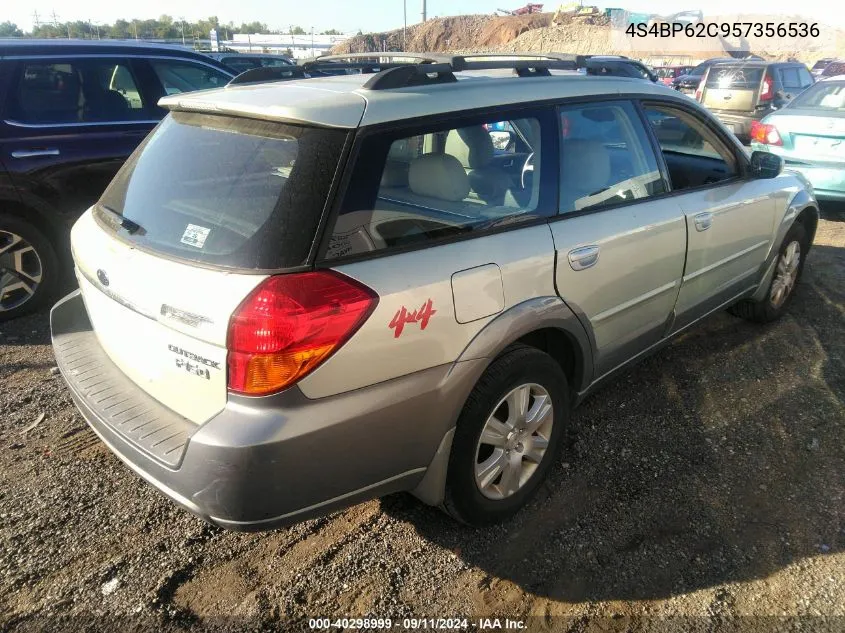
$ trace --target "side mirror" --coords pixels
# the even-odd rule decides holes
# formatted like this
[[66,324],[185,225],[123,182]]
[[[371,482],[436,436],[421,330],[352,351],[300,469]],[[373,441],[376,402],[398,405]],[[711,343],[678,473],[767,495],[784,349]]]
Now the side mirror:
[[769,179],[777,177],[781,173],[784,164],[783,159],[779,156],[768,152],[760,151],[753,151],[750,158],[751,166],[751,177],[755,179]]

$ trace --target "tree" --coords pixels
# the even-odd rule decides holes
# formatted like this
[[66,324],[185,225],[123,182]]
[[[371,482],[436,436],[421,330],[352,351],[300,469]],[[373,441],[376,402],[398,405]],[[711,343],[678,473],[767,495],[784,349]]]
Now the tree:
[[17,25],[9,21],[4,22],[0,23],[0,37],[21,37],[25,34],[20,30]]
[[324,35],[342,35],[342,34],[339,30],[335,29],[328,29],[330,30],[322,31],[321,34]]
[[306,34],[306,32],[302,27],[298,26],[291,26],[290,29],[290,34],[297,35],[302,35]]
[[254,34],[267,34],[270,32],[268,27],[266,24],[256,21],[249,23],[243,23],[237,31],[241,33]]

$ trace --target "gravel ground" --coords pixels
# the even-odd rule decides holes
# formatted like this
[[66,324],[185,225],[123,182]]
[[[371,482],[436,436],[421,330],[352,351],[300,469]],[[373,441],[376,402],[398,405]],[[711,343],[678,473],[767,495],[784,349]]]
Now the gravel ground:
[[720,313],[591,398],[573,415],[574,438],[535,501],[508,524],[484,530],[468,530],[404,494],[366,503],[324,518],[266,534],[232,534],[205,524],[173,505],[127,469],[101,445],[76,412],[61,378],[50,371],[54,364],[44,313],[0,326],[0,630],[182,630],[187,629],[288,630],[307,628],[307,617],[445,617],[465,616],[471,629],[485,616],[521,620],[531,630],[610,631],[845,630],[845,221],[823,221],[788,317],[763,328]]

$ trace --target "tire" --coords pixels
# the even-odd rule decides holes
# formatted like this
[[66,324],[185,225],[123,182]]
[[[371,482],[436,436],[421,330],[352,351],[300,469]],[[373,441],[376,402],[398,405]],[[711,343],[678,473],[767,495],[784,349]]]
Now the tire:
[[[758,301],[744,300],[729,308],[729,312],[741,318],[754,322],[765,323],[774,321],[781,317],[787,309],[793,298],[795,289],[801,277],[809,249],[809,245],[805,228],[801,223],[795,223],[788,231],[777,254],[777,263],[775,271],[764,298]],[[776,286],[782,282],[782,276],[789,267],[789,251],[797,243],[798,261],[793,280],[786,289],[785,296],[779,297],[775,292]]]
[[[498,522],[515,514],[530,498],[547,474],[561,448],[569,418],[569,395],[566,377],[558,363],[545,353],[532,347],[519,345],[511,347],[491,363],[472,391],[458,419],[449,461],[444,509],[457,520],[470,525],[479,526]],[[519,418],[511,415],[511,402],[520,402],[518,396],[511,393],[519,387],[526,398],[528,412],[543,413],[545,404],[550,403],[553,409],[545,415],[534,416],[535,424],[540,421],[536,432],[519,421],[514,427],[525,429],[521,435],[506,423]],[[501,431],[502,425],[489,429],[486,438],[495,437],[497,444],[480,444],[482,433],[494,413],[509,431],[507,436]],[[518,481],[512,478],[505,482],[505,470],[495,476],[494,462],[507,466],[518,461],[520,466]],[[485,477],[477,478],[476,466],[490,464]],[[548,443],[541,455],[543,439]],[[491,477],[490,482],[485,488],[482,483]]]
[[50,242],[43,233],[29,223],[17,217],[0,214],[0,323],[32,312],[42,307],[53,295],[59,276],[57,255]]

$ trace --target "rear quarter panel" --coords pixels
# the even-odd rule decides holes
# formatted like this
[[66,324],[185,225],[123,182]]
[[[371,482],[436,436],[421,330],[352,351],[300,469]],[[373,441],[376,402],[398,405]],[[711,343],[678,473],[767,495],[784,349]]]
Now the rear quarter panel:
[[[380,298],[378,306],[360,330],[327,361],[298,384],[308,398],[319,398],[359,388],[432,367],[454,362],[478,333],[500,313],[528,299],[544,296],[555,297],[554,278],[554,246],[548,224],[534,226],[423,249],[335,267],[338,271],[358,280],[376,291]],[[489,305],[490,288],[476,288],[477,296],[462,283],[453,285],[452,276],[457,272],[485,266],[483,278],[488,276],[489,264],[495,264],[501,271],[502,309],[493,314],[464,323],[457,322],[455,300],[466,304],[479,300],[477,305]],[[424,330],[421,323],[406,323],[398,335],[391,324],[404,307],[408,311],[418,310],[430,300],[433,312]]]

